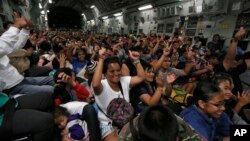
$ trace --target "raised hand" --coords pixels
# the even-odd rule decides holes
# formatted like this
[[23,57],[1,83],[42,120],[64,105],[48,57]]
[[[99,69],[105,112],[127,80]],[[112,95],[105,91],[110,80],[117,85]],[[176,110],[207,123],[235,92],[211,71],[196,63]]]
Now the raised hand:
[[165,36],[166,35],[162,34],[160,40],[160,41],[164,41]]
[[136,51],[130,51],[129,49],[129,57],[134,61],[136,61],[140,59],[140,53]]
[[240,94],[239,92],[237,96],[238,100],[238,103],[242,106],[243,106],[250,103],[250,91],[248,90],[249,91],[244,91]]
[[165,47],[163,51],[163,54],[166,58],[170,53],[170,48],[166,47]]
[[73,77],[68,75],[63,72],[61,72],[60,74],[59,72],[58,78],[59,78],[61,79],[57,80],[57,83],[61,83],[60,82],[66,83],[73,87],[76,83],[75,82],[74,78]]
[[60,67],[63,68],[65,65],[66,57],[64,53],[60,53],[59,58]]
[[105,59],[106,57],[106,48],[104,48],[102,47],[99,51],[99,58],[101,59]]
[[246,33],[246,31],[242,26],[239,31],[235,34],[234,38],[236,39],[234,40],[240,40]]

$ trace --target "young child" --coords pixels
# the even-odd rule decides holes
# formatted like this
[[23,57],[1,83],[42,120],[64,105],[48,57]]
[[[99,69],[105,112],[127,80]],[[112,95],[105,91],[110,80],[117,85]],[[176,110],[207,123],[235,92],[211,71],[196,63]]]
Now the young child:
[[81,116],[80,114],[69,114],[69,113],[66,108],[59,106],[58,105],[55,109],[54,114],[54,119],[55,123],[61,131],[62,141],[89,141],[88,134],[87,126],[86,122],[82,121]]

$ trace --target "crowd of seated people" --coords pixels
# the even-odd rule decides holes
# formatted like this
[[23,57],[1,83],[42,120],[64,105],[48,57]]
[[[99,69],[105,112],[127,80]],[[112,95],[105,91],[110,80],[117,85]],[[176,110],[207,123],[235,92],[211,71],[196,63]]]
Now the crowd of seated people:
[[[175,33],[173,37],[168,37],[164,35],[157,36],[156,34],[124,35],[115,34],[111,35],[91,32],[85,33],[75,30],[60,30],[36,31],[32,30],[32,23],[24,17],[20,17],[17,13],[14,13],[14,23],[10,22],[5,31],[0,38],[0,107],[0,140],[13,140],[19,137],[26,137],[36,141],[56,141],[60,140],[65,141],[75,140],[94,141],[102,140],[107,141],[134,141],[138,140],[149,141],[198,140],[210,141],[219,140],[229,140],[229,127],[233,124],[249,124],[248,118],[243,111],[249,107],[250,99],[250,92],[242,87],[240,75],[250,68],[249,52],[244,54],[236,60],[237,42],[247,33],[243,27],[235,34],[228,49],[224,53],[217,42],[218,35],[215,35],[213,40],[204,47],[197,36],[192,43],[192,38]],[[118,97],[131,104],[134,110],[130,122],[126,122],[122,127],[114,125],[115,121],[108,114],[111,102]]]

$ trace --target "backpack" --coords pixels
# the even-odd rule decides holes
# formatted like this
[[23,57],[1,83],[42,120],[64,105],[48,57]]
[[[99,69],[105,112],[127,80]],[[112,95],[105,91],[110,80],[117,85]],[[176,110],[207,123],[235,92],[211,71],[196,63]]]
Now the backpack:
[[112,120],[112,125],[116,127],[118,127],[118,129],[120,129],[133,118],[134,114],[134,110],[131,104],[125,100],[121,84],[119,81],[119,85],[123,98],[116,98],[112,100],[111,101],[108,106],[107,109],[107,113],[106,113],[96,104],[99,110],[107,117]]
[[168,99],[172,102],[175,103],[179,104],[182,108],[184,108],[188,106],[189,105],[190,105],[192,98],[192,94],[187,93],[178,85],[173,85],[171,94]]

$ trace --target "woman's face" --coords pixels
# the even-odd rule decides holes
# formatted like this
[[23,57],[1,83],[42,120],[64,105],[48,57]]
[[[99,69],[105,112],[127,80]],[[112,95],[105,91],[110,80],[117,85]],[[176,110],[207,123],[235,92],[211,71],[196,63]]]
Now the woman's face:
[[147,70],[145,70],[145,77],[147,82],[152,82],[154,78],[154,71],[152,67],[151,69]]
[[221,81],[218,86],[222,91],[224,95],[225,100],[229,100],[233,95],[231,91],[232,88],[230,83],[229,80],[223,80],[225,81]]
[[176,49],[180,47],[179,43],[176,42],[171,46]]
[[163,69],[167,69],[171,64],[171,59],[168,57],[164,59],[162,66]]
[[215,118],[219,118],[224,110],[225,110],[224,103],[225,105],[224,99],[224,95],[221,93],[216,93],[213,98],[207,101],[208,102],[201,101],[203,102],[199,103],[199,107],[201,108],[202,112],[210,116]]
[[118,83],[120,81],[121,73],[121,68],[119,64],[117,63],[110,63],[109,65],[108,63],[107,73],[106,71],[106,76],[107,80],[113,83]]
[[172,55],[172,59],[178,59],[179,58],[179,54],[180,53],[176,52]]

